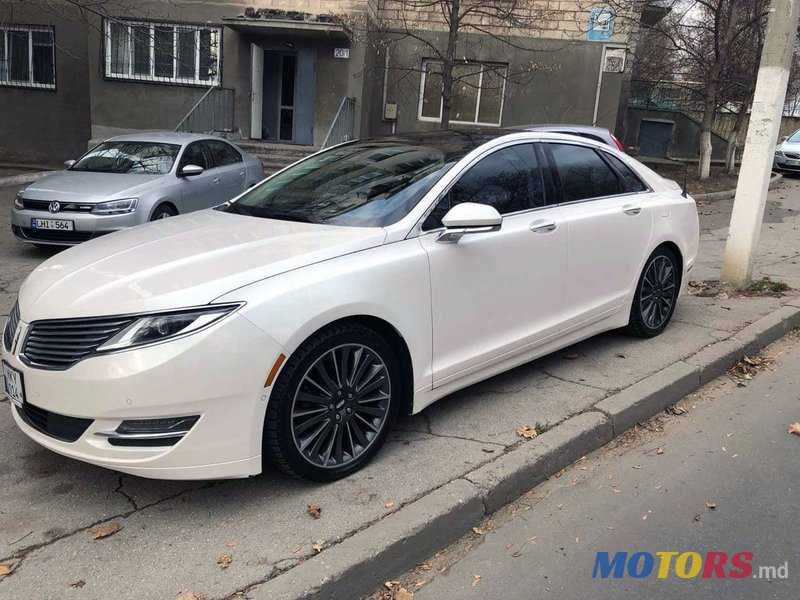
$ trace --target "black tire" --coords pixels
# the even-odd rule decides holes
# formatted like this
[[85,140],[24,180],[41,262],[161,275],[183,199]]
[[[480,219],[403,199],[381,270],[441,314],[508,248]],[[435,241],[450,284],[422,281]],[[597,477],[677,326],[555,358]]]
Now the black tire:
[[658,247],[647,260],[638,282],[631,309],[629,324],[626,330],[632,335],[644,338],[654,337],[662,333],[669,323],[674,312],[681,283],[681,271],[680,262],[673,251],[666,247]]
[[169,205],[165,204],[161,204],[154,210],[150,218],[150,221],[154,221],[175,216],[177,215],[177,211]]
[[[274,385],[266,413],[263,438],[263,453],[265,460],[271,462],[291,476],[321,482],[333,481],[345,477],[361,468],[373,458],[385,441],[397,413],[402,395],[400,369],[394,349],[378,334],[364,325],[343,323],[324,328],[306,340],[288,360]],[[382,412],[382,416],[371,416],[376,412]],[[320,376],[320,367],[325,374]]]

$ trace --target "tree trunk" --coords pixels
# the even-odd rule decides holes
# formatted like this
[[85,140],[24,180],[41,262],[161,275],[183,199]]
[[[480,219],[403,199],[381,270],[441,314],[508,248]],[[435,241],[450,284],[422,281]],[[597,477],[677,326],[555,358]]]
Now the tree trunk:
[[733,130],[728,145],[726,155],[726,173],[730,174],[734,174],[735,170],[735,156],[738,145],[738,139],[744,124],[750,104],[752,98],[748,98],[742,102],[738,115],[737,115]]
[[442,68],[443,70],[442,77],[443,81],[442,98],[442,111],[440,123],[441,129],[445,130],[449,129],[454,81],[453,73],[455,64],[455,56],[460,24],[460,0],[452,0],[450,4],[450,9],[448,15],[449,26],[448,33],[448,41],[444,56]]
[[698,167],[698,179],[704,180],[709,178],[712,152],[712,132],[716,111],[716,90],[717,86],[715,82],[709,84],[706,90],[703,115],[701,123],[700,148]]

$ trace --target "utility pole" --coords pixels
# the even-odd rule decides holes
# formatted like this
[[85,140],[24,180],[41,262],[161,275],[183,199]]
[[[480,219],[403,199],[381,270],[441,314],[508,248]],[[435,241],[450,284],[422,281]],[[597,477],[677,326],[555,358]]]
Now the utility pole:
[[721,280],[740,289],[747,287],[751,279],[754,254],[759,240],[774,154],[781,122],[800,9],[800,0],[772,0],[766,34],[739,176],[723,263]]

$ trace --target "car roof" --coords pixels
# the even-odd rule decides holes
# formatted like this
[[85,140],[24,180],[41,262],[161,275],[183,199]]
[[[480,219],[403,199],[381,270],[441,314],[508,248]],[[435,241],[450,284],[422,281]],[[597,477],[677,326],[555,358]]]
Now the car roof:
[[189,133],[170,131],[144,131],[112,137],[106,141],[126,141],[166,143],[185,145],[194,141],[209,139],[218,139],[223,140],[224,138],[210,134]]
[[571,124],[533,124],[527,125],[514,126],[510,128],[514,130],[533,131],[568,132],[579,132],[597,135],[609,135],[609,129],[600,126]]

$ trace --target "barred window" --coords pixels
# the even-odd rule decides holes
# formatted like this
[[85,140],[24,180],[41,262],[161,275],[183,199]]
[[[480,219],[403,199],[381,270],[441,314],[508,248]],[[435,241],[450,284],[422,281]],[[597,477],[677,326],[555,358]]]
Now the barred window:
[[0,29],[0,86],[28,87],[46,89],[55,89],[56,85],[55,73],[54,32],[51,27],[41,26],[3,25]]
[[[506,65],[492,63],[462,62],[454,65],[453,74],[454,79],[450,117],[450,121],[454,123],[488,125],[499,125],[501,120],[507,70]],[[423,59],[418,119],[425,121],[441,122],[443,78],[441,61]]]
[[219,68],[221,32],[219,28],[180,24],[115,21],[107,20],[105,24],[106,53],[105,72],[106,78],[149,81],[187,85],[200,85],[207,86],[219,83]]

